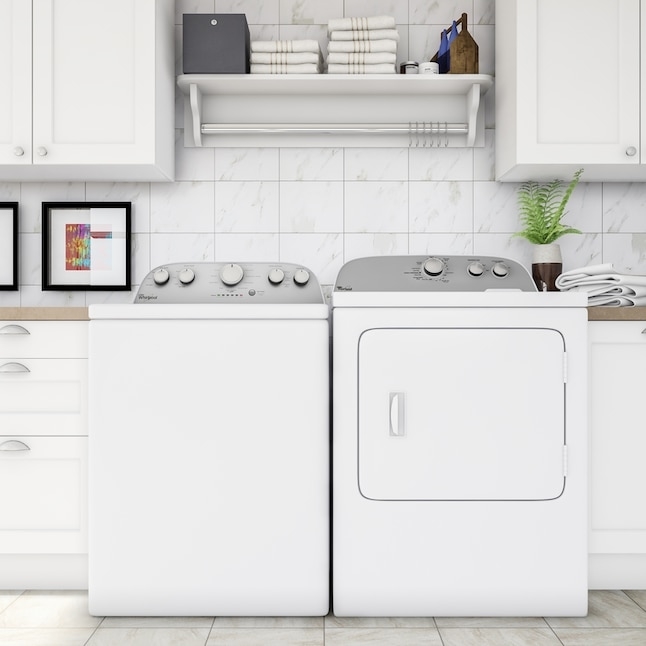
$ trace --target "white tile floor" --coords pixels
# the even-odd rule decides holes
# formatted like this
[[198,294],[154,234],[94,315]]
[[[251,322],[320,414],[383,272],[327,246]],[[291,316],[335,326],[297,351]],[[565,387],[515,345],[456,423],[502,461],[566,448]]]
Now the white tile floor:
[[590,591],[588,618],[338,618],[331,615],[323,618],[180,618],[142,618],[92,617],[87,613],[87,592],[0,591],[0,646],[320,646],[646,646],[646,591]]

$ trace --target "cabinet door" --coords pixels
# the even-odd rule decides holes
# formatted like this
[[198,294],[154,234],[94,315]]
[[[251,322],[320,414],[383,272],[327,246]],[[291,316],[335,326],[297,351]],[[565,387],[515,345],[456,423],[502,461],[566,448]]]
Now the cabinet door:
[[0,548],[0,553],[43,553],[50,554],[87,552],[87,438],[0,437]]
[[34,164],[136,164],[150,161],[154,152],[155,78],[155,3],[151,0],[112,0],[108,1],[66,0],[33,0]]
[[[591,3],[587,0],[522,0],[518,5],[518,128],[519,150],[536,163],[578,163],[582,165],[600,163],[639,163],[640,13],[639,0],[620,0],[611,2]],[[631,157],[626,151],[632,146],[637,150]]]
[[646,436],[641,408],[644,392],[643,370],[646,363],[646,321],[623,321],[619,322],[593,322],[589,323],[590,415],[590,552],[610,554],[646,554],[646,505],[643,500],[646,489],[646,470],[643,465],[646,454]]
[[0,167],[7,164],[20,165],[31,163],[31,16],[31,3],[24,0],[0,0],[0,86],[3,90],[0,94]]
[[8,359],[0,358],[0,437],[11,435],[66,436],[87,434],[87,359]]

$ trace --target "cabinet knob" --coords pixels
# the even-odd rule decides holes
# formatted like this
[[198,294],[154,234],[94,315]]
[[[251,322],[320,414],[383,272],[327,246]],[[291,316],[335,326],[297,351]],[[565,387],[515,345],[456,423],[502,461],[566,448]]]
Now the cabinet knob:
[[20,157],[24,155],[24,149],[21,147],[20,146],[16,146],[13,150],[14,155],[18,157]]
[[633,146],[629,146],[626,150],[626,155],[630,157],[634,157],[637,152],[637,149]]
[[39,156],[44,157],[48,154],[48,152],[46,148],[41,146],[42,147],[38,147],[36,152]]

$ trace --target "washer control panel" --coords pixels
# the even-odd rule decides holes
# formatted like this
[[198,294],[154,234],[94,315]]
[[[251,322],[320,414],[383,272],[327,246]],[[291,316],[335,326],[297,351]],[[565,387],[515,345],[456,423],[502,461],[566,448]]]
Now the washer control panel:
[[134,303],[192,304],[213,303],[266,303],[271,304],[294,303],[308,303],[323,304],[324,300],[319,283],[311,271],[302,266],[285,263],[172,263],[155,268],[145,277],[135,297]]
[[361,258],[347,262],[340,270],[335,286],[335,291],[419,291],[468,292],[494,290],[538,291],[530,273],[519,263],[509,259],[492,256],[385,256]]

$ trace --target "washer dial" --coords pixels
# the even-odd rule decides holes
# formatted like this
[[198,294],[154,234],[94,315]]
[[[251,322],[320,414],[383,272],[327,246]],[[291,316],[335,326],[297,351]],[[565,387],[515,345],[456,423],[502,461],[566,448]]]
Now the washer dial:
[[244,275],[243,268],[236,264],[230,263],[222,266],[219,273],[220,278],[225,285],[231,286],[235,286],[241,281]]
[[444,270],[445,266],[443,261],[438,258],[433,257],[428,259],[424,262],[423,269],[426,274],[430,276],[438,276],[442,274]]
[[158,268],[153,274],[153,280],[155,284],[159,285],[163,285],[169,282],[170,275],[167,269],[163,268]]
[[501,262],[496,262],[493,266],[491,270],[494,275],[499,278],[505,278],[509,272],[509,268],[505,264]]
[[298,268],[294,273],[293,281],[299,286],[303,286],[307,284],[310,278],[310,275],[308,271],[302,268]]
[[473,262],[468,265],[467,270],[469,274],[474,277],[478,277],[483,275],[484,271],[483,265],[479,262]]
[[193,282],[195,278],[195,274],[193,270],[189,268],[184,268],[179,272],[178,277],[181,284],[187,285]]
[[268,274],[268,279],[271,284],[277,285],[281,283],[284,279],[285,275],[283,270],[279,268],[272,268]]

